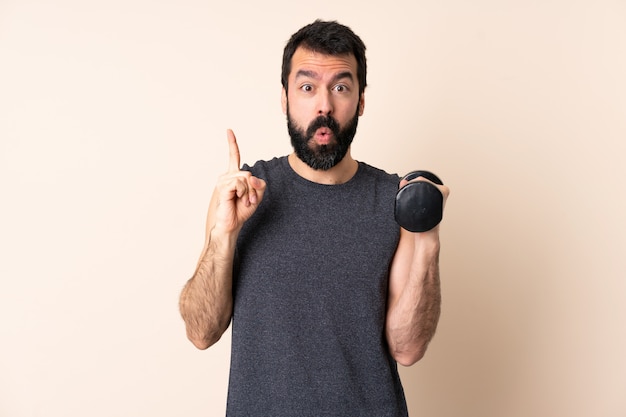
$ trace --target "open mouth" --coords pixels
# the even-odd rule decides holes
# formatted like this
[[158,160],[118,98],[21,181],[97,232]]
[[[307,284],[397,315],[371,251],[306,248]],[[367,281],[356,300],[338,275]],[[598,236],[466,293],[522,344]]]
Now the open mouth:
[[318,129],[317,129],[313,137],[318,144],[321,145],[326,145],[330,143],[333,139],[334,135],[331,129],[326,127],[322,127]]

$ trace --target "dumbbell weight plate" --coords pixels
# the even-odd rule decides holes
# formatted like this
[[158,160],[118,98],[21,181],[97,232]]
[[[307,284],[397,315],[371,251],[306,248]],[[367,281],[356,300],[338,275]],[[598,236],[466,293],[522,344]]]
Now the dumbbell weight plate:
[[[437,187],[428,182],[422,181],[418,181],[407,184],[398,190],[395,201],[395,219],[400,226],[412,232],[424,232],[432,229],[441,221],[443,213],[443,196]],[[444,183],[434,174],[427,171],[413,171],[402,178],[409,181],[421,176],[435,183],[442,185]]]

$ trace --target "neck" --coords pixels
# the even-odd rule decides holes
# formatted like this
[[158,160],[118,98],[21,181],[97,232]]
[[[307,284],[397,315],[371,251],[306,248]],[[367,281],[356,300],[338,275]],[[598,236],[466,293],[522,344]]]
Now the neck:
[[315,170],[299,159],[295,153],[293,153],[288,156],[288,160],[291,167],[298,175],[310,181],[322,184],[329,185],[342,184],[348,181],[356,174],[358,167],[357,161],[352,158],[349,149],[348,151],[342,160],[336,165],[328,170]]

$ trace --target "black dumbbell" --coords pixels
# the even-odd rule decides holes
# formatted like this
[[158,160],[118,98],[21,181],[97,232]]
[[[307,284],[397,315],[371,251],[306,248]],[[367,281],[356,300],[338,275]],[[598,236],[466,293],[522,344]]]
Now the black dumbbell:
[[[395,202],[395,219],[400,226],[412,232],[424,232],[432,229],[441,221],[443,214],[443,196],[437,187],[430,183],[425,181],[417,181],[405,185],[397,191]],[[413,171],[402,178],[410,181],[420,176],[442,186],[443,182],[433,173],[426,171]]]

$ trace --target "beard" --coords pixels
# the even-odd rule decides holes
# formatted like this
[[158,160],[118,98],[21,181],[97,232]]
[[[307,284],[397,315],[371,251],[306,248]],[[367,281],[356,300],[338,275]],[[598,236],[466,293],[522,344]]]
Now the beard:
[[[298,158],[315,170],[328,170],[338,164],[345,156],[356,133],[359,115],[357,110],[353,118],[342,128],[336,120],[331,116],[319,116],[310,123],[306,131],[295,124],[290,115],[288,103],[287,104],[287,125],[289,134],[291,138],[291,143]],[[333,139],[329,144],[318,145],[312,140],[317,130],[323,126],[331,130],[333,134]]]

